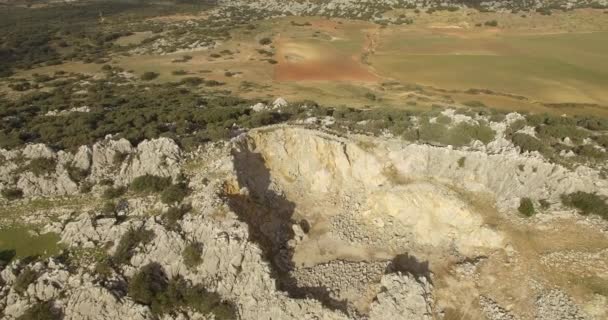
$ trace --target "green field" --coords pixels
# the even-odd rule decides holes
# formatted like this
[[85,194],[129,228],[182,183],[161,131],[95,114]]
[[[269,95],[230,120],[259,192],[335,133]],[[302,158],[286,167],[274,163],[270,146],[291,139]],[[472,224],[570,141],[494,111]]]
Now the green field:
[[608,58],[608,32],[568,34],[477,34],[473,31],[459,31],[434,32],[424,31],[391,32],[381,36],[381,42],[374,56],[369,59],[380,74],[404,81],[412,82],[449,89],[465,90],[471,88],[488,89],[498,92],[525,96],[546,102],[570,102],[608,104]]
[[30,234],[31,229],[21,226],[11,226],[0,229],[0,259],[10,258],[14,255],[15,258],[22,258],[30,256],[36,256],[47,257],[55,255],[59,253],[60,249],[58,245],[59,237],[57,234],[51,233],[36,235]]

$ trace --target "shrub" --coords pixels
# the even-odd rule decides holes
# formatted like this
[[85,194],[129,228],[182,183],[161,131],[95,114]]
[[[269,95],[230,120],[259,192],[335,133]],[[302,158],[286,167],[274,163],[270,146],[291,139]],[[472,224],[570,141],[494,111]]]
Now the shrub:
[[163,177],[146,174],[142,176],[137,177],[131,182],[130,187],[133,191],[141,193],[148,192],[160,192],[166,188],[171,185],[171,177]]
[[190,309],[203,314],[213,313],[215,319],[221,320],[236,319],[236,311],[233,305],[222,301],[221,297],[217,293],[209,292],[200,285],[193,286],[182,278],[178,277],[168,280],[161,266],[155,263],[151,263],[141,268],[129,281],[128,294],[134,301],[150,306],[152,313],[157,316],[176,311],[177,310]]
[[177,224],[183,217],[183,216],[191,210],[191,206],[189,205],[181,205],[183,206],[175,207],[177,206],[171,207],[164,213],[163,218],[167,227],[171,230],[175,230],[176,229],[178,225]]
[[550,208],[550,204],[546,199],[542,199],[538,201],[540,202],[539,203],[542,209],[545,210],[549,209]]
[[486,21],[484,24],[485,26],[496,27],[498,26],[498,22],[495,20],[489,20],[491,21]]
[[13,288],[20,294],[23,294],[31,283],[35,282],[38,277],[38,273],[28,267],[25,267],[19,274],[16,278]]
[[578,209],[581,214],[584,215],[594,214],[599,216],[604,219],[608,220],[608,205],[604,199],[596,194],[579,191],[565,195],[562,195],[562,203],[567,206]]
[[101,214],[107,216],[109,216],[115,214],[116,210],[116,205],[114,202],[108,201],[106,202],[105,202],[100,210]]
[[89,175],[89,171],[71,165],[67,165],[66,169],[71,180],[77,183],[83,180]]
[[55,171],[56,163],[55,159],[49,158],[36,158],[31,160],[27,166],[27,170],[28,170],[34,173],[34,175],[39,176],[49,174]]
[[148,230],[142,228],[138,229],[131,229],[126,232],[122,237],[112,258],[112,261],[117,264],[122,264],[127,263],[131,259],[134,249],[141,244],[144,244],[149,242],[153,239],[154,235],[153,231]]
[[140,79],[144,81],[149,81],[155,79],[159,76],[159,73],[153,72],[147,71],[149,72],[145,72],[141,75]]
[[184,260],[184,264],[189,268],[192,269],[199,265],[202,261],[201,254],[202,256],[202,244],[197,242],[192,242],[187,245],[182,252],[182,256]]
[[171,72],[173,73],[171,74],[178,76],[185,75],[188,73],[184,70],[175,70]]
[[54,308],[52,301],[43,302],[37,303],[28,309],[20,316],[15,319],[17,320],[57,320],[61,319],[61,312]]
[[113,163],[115,166],[119,166],[128,156],[128,153],[124,152],[118,152],[118,151],[114,153],[113,159]]
[[262,45],[268,45],[272,43],[272,40],[270,38],[266,37],[261,39],[260,38],[259,43]]
[[176,184],[170,186],[164,190],[161,194],[161,201],[166,204],[180,203],[189,193],[189,189],[184,183],[180,183]]
[[128,295],[136,302],[151,306],[153,312],[158,311],[160,302],[160,296],[166,291],[167,281],[161,268],[157,263],[151,263],[150,264],[143,266],[132,278],[129,282],[128,289]]
[[106,199],[113,199],[121,196],[126,192],[126,188],[124,187],[110,187],[106,189],[105,189],[102,196]]
[[23,197],[23,192],[21,189],[15,188],[4,188],[6,189],[2,189],[1,193],[4,198],[10,201],[20,199]]
[[461,157],[458,161],[458,166],[461,168],[463,168],[465,164],[466,158],[467,157]]
[[523,133],[516,133],[511,136],[512,142],[521,149],[522,152],[530,152],[535,151],[542,152],[546,148],[544,144],[539,140],[527,134]]
[[520,204],[518,208],[518,211],[522,214],[527,217],[532,217],[535,213],[535,211],[533,203],[531,199],[526,197],[520,199]]

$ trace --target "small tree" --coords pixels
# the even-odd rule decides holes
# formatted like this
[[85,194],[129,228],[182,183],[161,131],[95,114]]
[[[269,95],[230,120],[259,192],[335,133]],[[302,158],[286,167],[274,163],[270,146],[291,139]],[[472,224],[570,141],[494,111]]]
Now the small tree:
[[54,308],[52,301],[47,301],[45,302],[37,303],[24,312],[21,316],[17,317],[16,320],[58,320],[62,318],[60,312]]
[[15,281],[14,286],[15,291],[16,291],[21,294],[25,292],[30,284],[34,282],[35,282],[38,277],[38,273],[28,267],[25,267],[17,277]]
[[535,211],[533,203],[531,199],[526,197],[520,199],[520,204],[518,208],[518,211],[522,214],[527,217],[532,217],[535,213]]
[[192,269],[199,265],[202,261],[201,254],[202,248],[202,244],[197,242],[192,242],[187,245],[183,251],[182,254],[184,260],[184,264],[189,268]]
[[4,198],[10,201],[13,200],[19,199],[23,197],[23,192],[21,189],[15,188],[4,188],[6,189],[2,189],[1,193]]
[[145,81],[149,81],[155,79],[159,76],[159,73],[148,71],[149,72],[144,72],[141,77],[141,80]]

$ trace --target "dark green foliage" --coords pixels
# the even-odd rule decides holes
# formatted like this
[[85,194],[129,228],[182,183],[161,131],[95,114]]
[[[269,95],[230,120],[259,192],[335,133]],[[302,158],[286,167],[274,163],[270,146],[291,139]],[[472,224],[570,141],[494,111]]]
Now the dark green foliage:
[[184,78],[178,83],[182,85],[193,86],[197,86],[203,83],[204,81],[205,80],[199,77],[188,77]]
[[23,197],[23,192],[21,189],[15,188],[6,188],[1,190],[0,192],[4,198],[10,201],[20,199]]
[[260,38],[259,43],[262,45],[268,45],[272,43],[272,40],[270,38],[266,37],[261,39]]
[[516,133],[511,136],[512,142],[521,149],[522,152],[528,152],[537,151],[541,152],[545,149],[545,145],[539,140],[527,134],[523,133]]
[[545,210],[549,209],[550,205],[550,204],[547,200],[543,199],[539,200],[539,203],[542,209]]
[[171,230],[175,230],[178,226],[178,222],[182,219],[185,214],[189,212],[193,208],[189,205],[182,205],[180,206],[173,206],[168,209],[163,215],[163,219],[167,227]]
[[52,301],[48,301],[44,302],[40,302],[35,304],[24,312],[21,316],[17,317],[16,320],[58,320],[62,319],[61,312],[54,308]]
[[77,183],[78,183],[84,180],[89,175],[89,171],[73,166],[70,165],[65,167],[71,180]]
[[608,220],[608,204],[605,199],[596,194],[579,191],[565,195],[562,195],[562,201],[564,205],[574,208],[578,209],[581,214],[584,215],[594,214],[599,216],[604,219]]
[[38,277],[39,276],[37,272],[33,270],[28,267],[25,267],[19,274],[16,279],[13,287],[15,291],[21,294],[23,294],[31,283],[35,282]]
[[128,263],[131,258],[133,254],[133,250],[138,246],[149,242],[153,239],[154,235],[153,231],[141,228],[139,229],[131,229],[126,232],[122,237],[112,258],[113,262],[118,265]]
[[605,152],[597,148],[592,145],[582,145],[575,148],[574,151],[577,155],[588,158],[599,159],[603,159],[607,158],[608,154]]
[[179,184],[174,184],[165,189],[161,194],[161,201],[166,204],[171,204],[180,202],[188,195],[190,191],[187,186],[183,183],[177,183]]
[[56,160],[51,158],[35,158],[30,161],[26,167],[25,170],[33,172],[37,176],[41,176],[49,174],[55,171],[56,165]]
[[112,260],[108,258],[103,258],[95,264],[95,266],[94,271],[98,274],[103,277],[109,277],[112,273],[113,269]]
[[532,217],[535,213],[535,211],[533,203],[531,199],[526,197],[520,199],[520,204],[518,208],[518,211],[522,214],[527,217]]
[[182,252],[182,256],[184,260],[184,263],[187,267],[192,269],[199,265],[202,261],[201,254],[202,256],[202,244],[197,242],[192,242],[187,245]]
[[145,72],[141,75],[140,79],[144,81],[149,81],[155,79],[159,76],[159,73],[148,71],[146,72]]
[[105,216],[110,216],[115,214],[116,210],[116,205],[115,203],[111,201],[106,201],[108,202],[105,202],[100,210],[101,214]]
[[461,169],[462,168],[465,166],[466,157],[461,157],[458,161],[458,165]]
[[106,189],[105,189],[102,196],[103,196],[104,199],[112,199],[117,198],[121,196],[126,192],[126,188],[124,187],[110,187]]
[[495,20],[489,20],[491,21],[486,21],[484,24],[485,26],[496,27],[498,26],[498,22]]
[[144,175],[135,178],[131,183],[130,187],[133,191],[142,193],[145,192],[160,192],[166,188],[171,185],[171,177],[163,177],[151,175]]
[[168,313],[188,309],[204,314],[212,313],[216,319],[225,320],[236,318],[236,309],[230,304],[222,301],[219,295],[208,291],[200,285],[193,286],[182,278],[179,277],[168,280],[161,266],[155,263],[151,263],[141,268],[139,272],[135,274],[129,282],[128,295],[136,302],[150,306],[150,309],[154,315],[159,316]]

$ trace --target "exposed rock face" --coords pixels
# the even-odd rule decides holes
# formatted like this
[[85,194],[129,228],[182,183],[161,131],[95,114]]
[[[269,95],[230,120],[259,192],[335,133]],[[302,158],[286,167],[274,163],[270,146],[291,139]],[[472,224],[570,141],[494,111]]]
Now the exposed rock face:
[[[181,158],[181,151],[173,140],[166,138],[142,141],[135,149],[126,139],[115,140],[107,139],[94,144],[92,148],[82,145],[75,154],[62,151],[56,152],[42,144],[29,145],[21,150],[7,151],[3,149],[0,155],[5,159],[0,165],[0,188],[15,187],[22,190],[25,197],[42,196],[55,196],[70,195],[78,193],[79,187],[78,183],[83,181],[74,181],[68,170],[74,167],[88,174],[84,181],[96,183],[107,178],[117,185],[125,185],[131,182],[136,177],[147,174],[159,176],[177,178],[180,172],[179,162]],[[52,159],[56,164],[55,169],[45,174],[37,175],[27,170],[27,165],[33,159],[39,158]]]
[[[122,237],[130,230],[147,230],[155,235],[149,242],[137,244],[128,260],[110,271],[111,275],[101,276],[93,264],[82,263],[70,268],[55,258],[28,264],[38,274],[21,295],[13,288],[22,266],[12,262],[0,272],[0,309],[6,319],[15,319],[37,301],[52,301],[67,319],[154,319],[149,307],[136,303],[125,294],[127,282],[141,267],[151,262],[158,263],[169,278],[179,276],[193,284],[200,284],[236,305],[239,319],[438,319],[442,310],[438,298],[442,283],[436,282],[429,263],[441,259],[459,261],[459,282],[488,281],[478,274],[495,255],[503,268],[518,269],[517,259],[523,259],[507,241],[507,234],[486,224],[484,213],[463,196],[463,190],[496,198],[505,216],[511,213],[513,201],[523,196],[557,199],[559,193],[579,190],[606,193],[605,180],[597,179],[595,171],[583,169],[573,172],[533,157],[454,150],[360,136],[343,138],[313,130],[279,126],[250,131],[226,144],[209,145],[190,155],[188,176],[192,192],[187,199],[193,209],[170,227],[161,214],[168,209],[153,194],[126,200],[120,216],[102,215],[98,209],[74,209],[46,226],[45,230],[59,232],[63,245],[72,250],[102,250],[109,255],[114,254]],[[67,174],[66,163],[91,172],[90,180],[112,178],[119,186],[142,174],[177,177],[182,171],[180,150],[170,139],[144,141],[134,149],[126,140],[104,140],[91,148],[83,147],[74,155],[32,147],[26,153],[35,156],[49,155],[57,160],[56,174]],[[501,301],[472,297],[480,302],[479,313],[494,319],[583,319],[587,316],[569,295],[559,290],[544,290],[532,304],[535,309],[532,317],[519,316]],[[193,267],[186,267],[183,251],[192,242],[200,243],[201,263]],[[190,311],[164,315],[162,319],[207,319],[211,316]],[[20,152],[5,151],[3,169],[12,172]],[[558,254],[547,254],[543,262],[548,265],[559,263]],[[595,263],[601,273],[603,265]]]
[[382,292],[376,296],[377,301],[372,304],[370,314],[370,320],[377,319],[433,319],[431,288],[430,284],[423,278],[416,280],[412,275],[397,273],[386,275],[381,279]]

